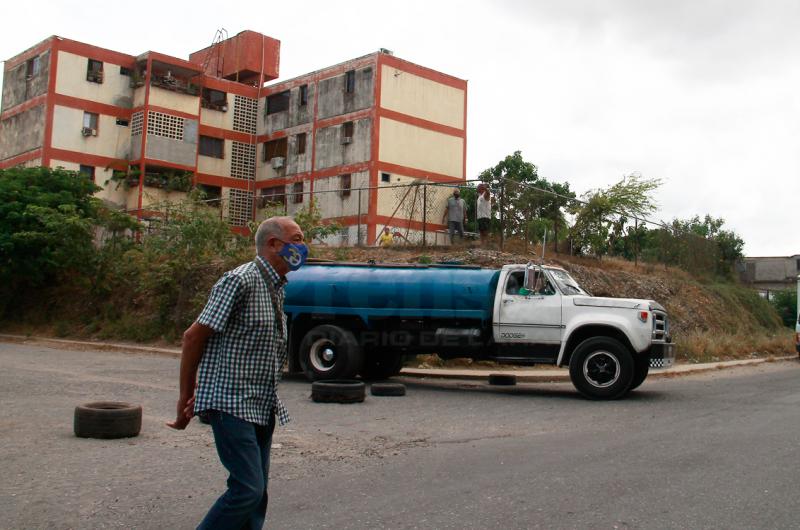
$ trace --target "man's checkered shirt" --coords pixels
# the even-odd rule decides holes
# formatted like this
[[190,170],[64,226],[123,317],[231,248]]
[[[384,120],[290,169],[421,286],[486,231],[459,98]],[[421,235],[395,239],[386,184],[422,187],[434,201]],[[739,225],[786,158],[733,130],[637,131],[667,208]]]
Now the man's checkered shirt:
[[224,274],[213,287],[206,305],[196,322],[214,330],[206,345],[199,367],[199,378],[195,404],[195,413],[213,409],[226,412],[241,419],[261,425],[267,425],[271,414],[276,413],[282,426],[291,420],[276,391],[287,356],[286,337],[286,320],[283,314],[284,281],[267,261],[260,257],[255,257],[264,264],[277,296],[277,306],[280,310],[280,333],[269,289],[255,262],[244,264]]

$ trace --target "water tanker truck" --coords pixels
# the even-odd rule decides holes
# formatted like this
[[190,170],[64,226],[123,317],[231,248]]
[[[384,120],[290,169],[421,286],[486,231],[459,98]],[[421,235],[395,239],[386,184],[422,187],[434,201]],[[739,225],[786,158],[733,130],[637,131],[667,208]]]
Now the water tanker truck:
[[667,313],[661,305],[651,300],[592,297],[562,268],[532,264],[507,265],[498,270],[474,266],[314,263],[289,274],[284,307],[290,332],[290,370],[302,370],[310,380],[351,378],[359,374],[367,379],[383,379],[399,373],[405,356],[434,353],[444,359],[467,358],[519,365],[549,364],[569,368],[571,380],[579,392],[592,399],[619,399],[643,383],[650,369],[670,367],[677,353],[671,338]]

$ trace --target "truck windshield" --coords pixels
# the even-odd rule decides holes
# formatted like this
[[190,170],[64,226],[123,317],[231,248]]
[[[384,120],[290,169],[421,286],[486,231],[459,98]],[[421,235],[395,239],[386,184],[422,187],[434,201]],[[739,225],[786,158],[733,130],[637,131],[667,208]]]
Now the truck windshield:
[[586,291],[581,288],[578,284],[566,271],[555,269],[550,269],[549,271],[555,281],[562,292],[566,295],[589,295]]

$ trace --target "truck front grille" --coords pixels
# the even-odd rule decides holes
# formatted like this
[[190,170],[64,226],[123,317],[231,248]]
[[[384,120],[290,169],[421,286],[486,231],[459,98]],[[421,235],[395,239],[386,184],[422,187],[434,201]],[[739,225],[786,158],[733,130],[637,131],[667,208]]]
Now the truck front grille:
[[664,311],[653,310],[653,328],[652,337],[654,341],[665,341],[665,340],[669,333],[669,327],[667,315]]

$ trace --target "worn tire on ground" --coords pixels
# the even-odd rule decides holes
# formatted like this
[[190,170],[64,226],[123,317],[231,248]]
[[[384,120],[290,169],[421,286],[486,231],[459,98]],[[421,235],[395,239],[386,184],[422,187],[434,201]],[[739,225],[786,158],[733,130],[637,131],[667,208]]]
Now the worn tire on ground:
[[315,402],[324,403],[354,403],[363,402],[365,398],[365,385],[362,381],[350,380],[327,380],[323,381],[316,381],[312,383],[311,399]]
[[507,386],[513,386],[517,384],[517,379],[515,375],[511,374],[490,374],[488,377],[488,385]]
[[400,383],[373,383],[370,388],[371,394],[375,396],[404,396],[406,393],[406,386]]
[[629,389],[631,391],[639,387],[645,380],[649,372],[650,362],[650,355],[638,354],[634,358],[634,375],[632,383]]
[[322,380],[347,379],[355,377],[363,369],[363,355],[361,347],[352,332],[338,326],[325,324],[314,327],[303,337],[299,349],[299,357],[300,365],[309,380],[313,381]]
[[90,438],[111,439],[137,436],[140,432],[142,420],[142,406],[121,402],[93,402],[75,407],[74,415],[74,432],[77,437]]
[[384,354],[377,351],[368,352],[364,362],[362,373],[364,379],[371,380],[381,380],[389,378],[399,374],[403,367],[403,356],[400,354]]
[[609,337],[593,337],[585,340],[579,344],[572,354],[569,365],[570,378],[576,389],[587,398],[600,400],[605,399],[618,399],[625,396],[629,392],[634,376],[634,359],[629,349],[616,339]]

